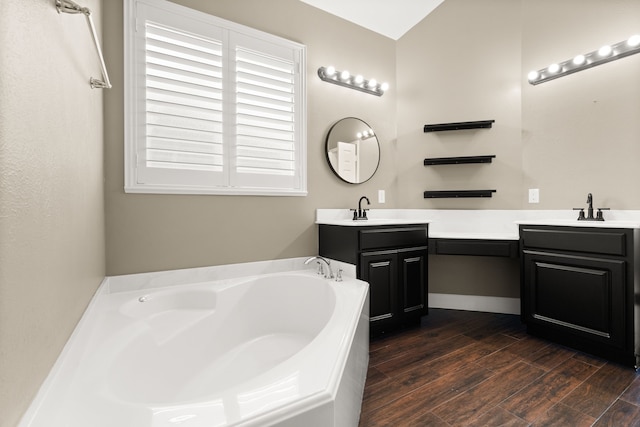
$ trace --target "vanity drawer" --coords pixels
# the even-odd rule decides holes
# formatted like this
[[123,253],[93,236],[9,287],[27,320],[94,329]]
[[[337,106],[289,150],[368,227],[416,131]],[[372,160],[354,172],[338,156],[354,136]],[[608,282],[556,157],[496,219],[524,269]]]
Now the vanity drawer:
[[459,239],[431,238],[429,244],[429,253],[440,255],[454,255],[485,256],[508,257],[514,258],[518,256],[518,244],[516,240],[494,240],[472,239]]
[[408,227],[406,228],[379,228],[368,230],[361,230],[359,238],[360,248],[362,250],[380,249],[394,247],[427,246],[427,228],[421,227]]
[[554,249],[553,250],[593,253],[622,256],[626,256],[626,235],[625,231],[618,230],[588,229],[582,230],[574,228],[570,230],[559,228],[532,228],[523,226],[520,233],[523,246],[527,248]]

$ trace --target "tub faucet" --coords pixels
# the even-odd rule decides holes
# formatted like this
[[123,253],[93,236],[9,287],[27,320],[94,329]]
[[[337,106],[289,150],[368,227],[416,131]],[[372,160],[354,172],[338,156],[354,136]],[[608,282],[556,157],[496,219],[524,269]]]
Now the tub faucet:
[[366,220],[368,219],[366,213],[367,209],[362,209],[362,201],[366,199],[367,205],[371,205],[369,200],[366,196],[362,196],[359,200],[358,205],[358,210],[352,209],[353,213],[354,211],[353,220]]
[[[331,279],[335,278],[330,265],[330,261],[321,256],[313,256],[305,261],[304,264],[307,265],[311,262],[315,260],[316,260],[319,267],[318,274],[323,274],[325,279]],[[324,273],[323,267],[321,262],[323,262],[326,264],[328,272]]]

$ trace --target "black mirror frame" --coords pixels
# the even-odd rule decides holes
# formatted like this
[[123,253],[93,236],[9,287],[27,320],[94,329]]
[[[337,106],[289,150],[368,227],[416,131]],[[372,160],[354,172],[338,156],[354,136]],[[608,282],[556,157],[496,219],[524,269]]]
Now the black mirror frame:
[[381,155],[380,150],[380,144],[378,139],[374,131],[374,137],[376,141],[377,145],[377,151],[378,153],[376,166],[370,176],[363,180],[356,182],[349,181],[343,178],[334,167],[329,157],[329,147],[331,135],[335,128],[337,126],[344,121],[349,119],[353,120],[357,120],[365,125],[367,129],[373,129],[364,120],[354,117],[345,117],[335,122],[329,129],[327,133],[325,140],[325,156],[327,163],[334,174],[341,180],[347,183],[355,185],[364,183],[370,180],[374,176],[378,169],[380,164],[380,159]]

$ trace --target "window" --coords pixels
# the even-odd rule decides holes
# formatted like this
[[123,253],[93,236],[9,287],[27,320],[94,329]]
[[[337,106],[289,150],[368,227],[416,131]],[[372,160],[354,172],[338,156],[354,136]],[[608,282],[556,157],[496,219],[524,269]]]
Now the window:
[[125,191],[143,193],[306,195],[306,118],[304,77],[305,63],[305,46],[162,0],[125,0]]

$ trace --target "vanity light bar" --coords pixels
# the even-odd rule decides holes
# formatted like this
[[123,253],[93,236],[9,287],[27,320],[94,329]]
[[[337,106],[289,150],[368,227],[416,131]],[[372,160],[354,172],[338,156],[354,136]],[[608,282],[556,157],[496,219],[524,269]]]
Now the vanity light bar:
[[332,66],[327,67],[320,67],[318,70],[318,75],[323,81],[335,84],[352,89],[357,90],[377,96],[381,96],[390,86],[386,83],[379,84],[375,79],[365,80],[362,75],[353,76],[347,71],[338,71]]
[[528,80],[530,84],[535,85],[599,65],[628,56],[638,53],[640,53],[640,35],[636,34],[628,39],[612,45],[606,45],[595,51],[590,52],[583,55],[579,55],[569,60],[559,63],[554,63],[545,68],[535,71],[531,71],[528,75]]

